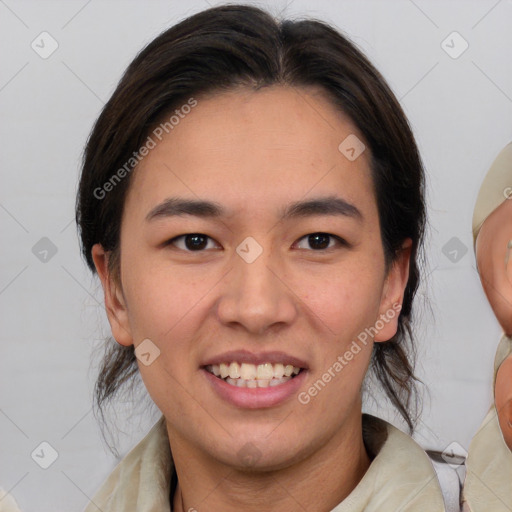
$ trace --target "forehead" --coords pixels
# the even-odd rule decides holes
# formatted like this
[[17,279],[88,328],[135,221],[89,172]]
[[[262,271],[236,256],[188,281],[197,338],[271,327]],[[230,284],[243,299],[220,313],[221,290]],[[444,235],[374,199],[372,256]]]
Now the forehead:
[[368,149],[355,159],[350,159],[338,148],[345,140],[362,142],[363,138],[349,118],[334,107],[321,89],[274,86],[256,91],[242,89],[196,98],[197,104],[189,113],[174,119],[173,127],[163,134],[160,141],[154,137],[156,145],[135,169],[127,201],[147,210],[170,195],[192,198],[226,199],[233,211],[265,209],[274,205],[295,201],[307,196],[332,195],[337,193],[347,201],[356,202],[361,210],[375,210]]

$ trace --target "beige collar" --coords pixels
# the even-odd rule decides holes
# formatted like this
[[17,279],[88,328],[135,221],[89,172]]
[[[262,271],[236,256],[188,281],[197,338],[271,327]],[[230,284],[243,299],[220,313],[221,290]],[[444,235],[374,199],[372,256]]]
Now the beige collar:
[[[397,512],[441,512],[445,510],[442,495],[433,466],[425,452],[407,435],[379,418],[363,414],[363,435],[368,451],[375,456],[367,472],[351,494],[330,512]],[[113,471],[84,512],[96,512],[98,508],[104,512],[116,512],[122,510],[130,510],[136,512],[171,512],[169,501],[170,485],[173,467],[164,416],[163,415],[142,441],[131,450]]]
[[510,505],[512,501],[512,455],[504,440],[499,426],[496,408],[493,404],[479,429],[472,440],[469,449],[469,454],[466,461],[466,476],[463,493],[464,501],[471,512],[510,512]]
[[[470,444],[466,465],[467,472],[464,486],[463,495],[466,502],[466,508],[473,512],[510,512],[510,505],[512,501],[512,454],[505,442],[500,428],[495,404],[493,404]],[[512,352],[512,339],[504,334],[501,339],[497,350],[494,365],[494,382],[499,368],[502,363]]]

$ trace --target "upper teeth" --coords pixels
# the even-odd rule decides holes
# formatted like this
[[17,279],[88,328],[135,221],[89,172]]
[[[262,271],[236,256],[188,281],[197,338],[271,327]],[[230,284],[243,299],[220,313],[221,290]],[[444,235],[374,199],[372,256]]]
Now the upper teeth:
[[285,365],[280,363],[274,364],[268,363],[257,365],[246,363],[239,364],[235,361],[230,363],[222,363],[219,365],[210,365],[205,368],[215,375],[224,379],[228,377],[235,379],[240,378],[246,380],[266,380],[274,378],[290,377],[292,374],[296,375],[300,372],[300,367],[295,367],[291,365]]

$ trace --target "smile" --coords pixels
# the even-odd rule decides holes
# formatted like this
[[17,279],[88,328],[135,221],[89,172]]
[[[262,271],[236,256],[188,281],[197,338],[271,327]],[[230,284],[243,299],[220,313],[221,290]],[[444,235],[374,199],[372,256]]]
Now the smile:
[[270,363],[266,363],[257,365],[248,363],[227,362],[225,363],[205,366],[205,370],[234,387],[249,388],[264,388],[278,386],[292,379],[301,372],[301,368],[288,364],[278,363],[274,364]]

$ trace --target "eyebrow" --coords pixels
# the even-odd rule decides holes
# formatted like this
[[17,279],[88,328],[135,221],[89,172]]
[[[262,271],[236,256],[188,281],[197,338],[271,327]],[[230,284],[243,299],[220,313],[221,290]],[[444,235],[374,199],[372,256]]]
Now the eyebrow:
[[[362,221],[363,217],[362,213],[356,206],[341,198],[336,196],[314,198],[310,200],[293,202],[286,206],[281,212],[280,217],[284,220],[320,215],[341,216],[352,218],[358,221]],[[226,209],[219,203],[212,201],[185,199],[176,197],[172,197],[165,200],[150,211],[146,216],[146,221],[151,221],[156,219],[177,216],[190,215],[202,218],[220,218],[228,215]]]

